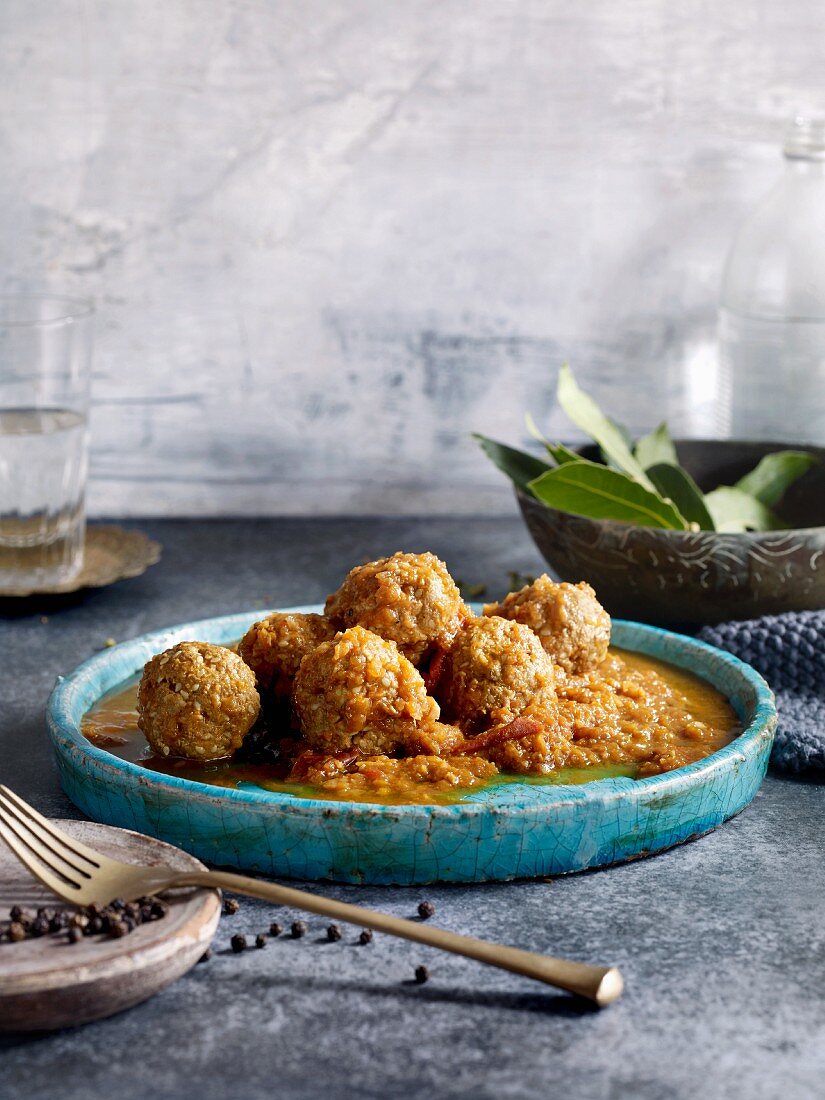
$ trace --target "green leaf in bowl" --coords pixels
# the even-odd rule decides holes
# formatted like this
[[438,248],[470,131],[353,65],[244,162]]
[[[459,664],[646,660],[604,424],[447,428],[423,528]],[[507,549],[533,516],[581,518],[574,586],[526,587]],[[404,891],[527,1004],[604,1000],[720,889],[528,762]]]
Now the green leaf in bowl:
[[565,363],[560,370],[557,389],[557,395],[560,405],[571,420],[597,443],[605,456],[619,468],[646,488],[652,491],[653,487],[640,464],[634,456],[626,441],[623,429],[602,412],[594,400],[580,389],[569,366]]
[[787,489],[819,461],[814,455],[802,451],[786,450],[770,453],[763,457],[755,468],[737,482],[735,487],[769,507],[776,505]]
[[586,461],[583,456],[560,443],[551,444],[547,442],[546,449],[558,467],[572,462],[582,462]]
[[608,519],[642,526],[684,530],[688,525],[674,504],[663,500],[654,492],[647,489],[622,472],[585,460],[568,463],[546,472],[529,483],[528,488],[536,498],[558,510],[597,519]]
[[670,499],[676,506],[683,517],[691,524],[696,524],[702,530],[711,531],[715,529],[713,519],[706,505],[702,494],[695,482],[683,468],[666,462],[661,462],[647,467],[647,474],[662,497]]
[[552,469],[549,463],[538,457],[498,442],[474,432],[473,437],[478,441],[484,451],[494,464],[521,489],[527,489],[528,483],[537,478],[543,473]]
[[655,430],[640,438],[635,446],[635,457],[644,470],[648,471],[651,466],[664,463],[674,466],[679,466],[678,459],[666,422],[662,422]]
[[712,517],[717,531],[729,533],[741,533],[747,531],[766,531],[783,529],[787,526],[763,503],[737,487],[722,486],[704,495],[705,504]]

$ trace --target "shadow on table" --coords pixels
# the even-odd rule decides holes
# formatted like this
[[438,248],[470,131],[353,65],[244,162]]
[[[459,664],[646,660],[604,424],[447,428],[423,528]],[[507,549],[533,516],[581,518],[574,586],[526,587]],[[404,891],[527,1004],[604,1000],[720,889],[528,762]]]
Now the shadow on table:
[[518,1011],[569,1017],[587,1016],[601,1011],[593,1003],[575,996],[561,993],[521,993],[495,990],[489,991],[455,988],[448,989],[432,984],[419,984],[413,978],[394,985],[380,984],[367,984],[359,981],[279,977],[279,985],[288,986],[292,985],[303,991],[310,989],[359,993],[368,997],[416,999],[428,1002],[480,1007],[503,1008]]

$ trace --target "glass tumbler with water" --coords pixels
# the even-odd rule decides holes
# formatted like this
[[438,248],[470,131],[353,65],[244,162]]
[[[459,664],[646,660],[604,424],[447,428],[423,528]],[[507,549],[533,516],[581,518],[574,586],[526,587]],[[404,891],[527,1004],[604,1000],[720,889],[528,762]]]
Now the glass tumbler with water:
[[0,589],[6,592],[35,590],[59,585],[72,579],[82,568],[85,527],[85,499],[88,440],[87,430],[93,309],[89,303],[61,297],[32,296],[28,297],[0,297]]

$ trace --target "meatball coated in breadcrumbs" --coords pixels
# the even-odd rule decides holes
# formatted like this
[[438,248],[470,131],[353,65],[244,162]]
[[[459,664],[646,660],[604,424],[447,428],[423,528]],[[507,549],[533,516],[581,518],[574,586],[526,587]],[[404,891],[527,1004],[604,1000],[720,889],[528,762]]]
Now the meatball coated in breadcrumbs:
[[287,695],[291,692],[293,681],[303,657],[335,634],[335,628],[322,615],[276,612],[251,626],[241,641],[237,652],[255,674],[259,690],[264,691],[271,689],[276,695]]
[[400,747],[417,727],[435,722],[439,716],[439,705],[428,695],[421,675],[394,644],[357,625],[323,643],[303,659],[294,683],[293,703],[304,738],[311,747],[330,754],[352,748],[366,754],[391,753]]
[[471,619],[463,627],[446,659],[444,674],[439,685],[439,695],[446,717],[469,733],[508,722],[522,714],[529,714],[544,722],[554,721],[556,712],[555,676],[553,662],[532,630],[522,624],[498,617],[491,616]]
[[325,614],[340,629],[360,625],[386,639],[395,642],[406,657],[417,665],[436,649],[447,649],[469,613],[457,587],[443,562],[431,553],[411,554],[398,552],[391,556],[352,569],[339,589],[326,600]]
[[545,574],[517,592],[511,592],[501,603],[485,605],[483,614],[507,618],[527,625],[538,635],[545,650],[567,673],[576,675],[598,667],[607,656],[611,632],[611,618],[597,600],[594,590],[585,581],[578,584],[556,583]]
[[182,642],[154,657],[145,665],[138,692],[138,724],[152,749],[158,754],[203,761],[227,758],[239,747],[258,716],[260,703],[253,672],[238,655],[224,647],[200,642]]

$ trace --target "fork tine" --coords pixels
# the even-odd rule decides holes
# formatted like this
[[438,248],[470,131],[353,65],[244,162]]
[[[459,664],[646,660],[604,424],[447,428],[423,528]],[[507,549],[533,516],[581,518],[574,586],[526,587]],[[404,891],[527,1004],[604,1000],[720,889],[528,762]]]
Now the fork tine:
[[16,837],[18,845],[24,846],[30,853],[32,858],[52,872],[61,876],[70,884],[75,887],[80,887],[84,881],[89,879],[88,874],[81,874],[67,861],[39,841],[37,837],[27,831],[22,823],[10,815],[4,808],[0,805],[0,822]]
[[58,877],[40,863],[18,839],[15,834],[0,820],[0,839],[3,839],[11,851],[18,859],[31,873],[34,877],[55,894],[67,901],[73,902],[77,900],[78,886]]
[[78,857],[70,858],[73,853],[68,854],[48,834],[14,807],[0,791],[0,819],[17,834],[20,839],[54,870],[73,880],[81,877],[86,880],[90,879],[92,872],[77,864],[81,862]]
[[40,826],[54,841],[97,868],[101,867],[107,858],[64,832],[43,816],[14,792],[4,785],[0,784],[0,793],[20,811]]

